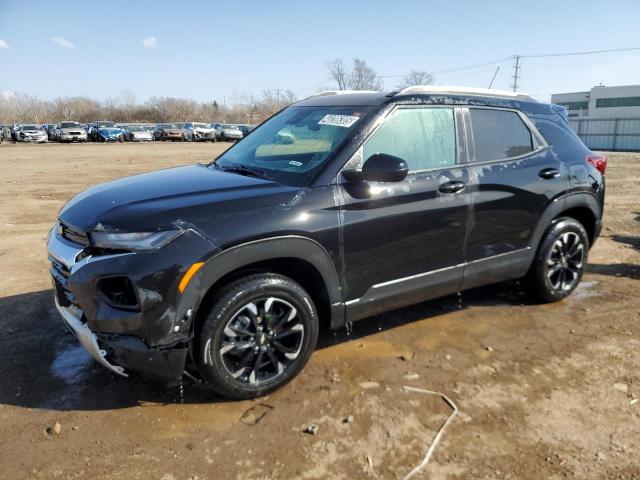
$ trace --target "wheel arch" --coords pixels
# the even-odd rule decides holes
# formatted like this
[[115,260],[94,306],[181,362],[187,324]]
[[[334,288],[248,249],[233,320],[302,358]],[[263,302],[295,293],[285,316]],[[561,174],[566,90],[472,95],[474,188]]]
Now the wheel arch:
[[210,258],[197,274],[197,294],[191,303],[195,306],[195,317],[191,328],[194,333],[197,329],[200,315],[205,313],[215,299],[217,291],[229,282],[253,273],[278,273],[286,276],[297,282],[308,292],[315,304],[320,321],[320,328],[332,327],[344,323],[344,307],[338,274],[329,253],[317,242],[306,237],[296,236],[283,236],[249,242],[226,249]]
[[570,217],[575,219],[581,223],[587,232],[589,239],[589,246],[592,246],[599,233],[599,223],[602,217],[602,209],[598,201],[594,196],[587,193],[575,193],[560,198],[553,201],[543,213],[531,237],[530,246],[534,254],[537,250],[544,234],[555,219],[562,217]]

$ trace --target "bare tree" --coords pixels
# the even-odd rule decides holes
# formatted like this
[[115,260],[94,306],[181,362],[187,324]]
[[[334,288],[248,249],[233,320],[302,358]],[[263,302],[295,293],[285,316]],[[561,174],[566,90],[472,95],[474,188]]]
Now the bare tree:
[[418,85],[428,85],[433,84],[434,80],[433,75],[425,71],[420,71],[412,70],[409,74],[405,75],[402,81],[398,84],[397,88],[404,88],[409,86]]
[[329,71],[329,76],[331,80],[337,84],[339,90],[344,90],[348,88],[349,84],[350,75],[347,71],[344,64],[343,60],[341,58],[337,58],[326,62],[326,65]]
[[357,58],[353,60],[353,68],[350,76],[349,87],[354,90],[382,90],[382,80],[377,74],[375,70],[368,66],[364,60],[358,59]]
[[337,85],[339,90],[351,89],[356,90],[378,90],[382,89],[382,80],[373,68],[369,67],[365,61],[360,59],[353,59],[353,65],[350,72],[345,68],[343,60],[339,58],[326,62],[329,73],[330,79]]
[[136,103],[134,93],[124,89],[118,96],[100,102],[87,97],[60,97],[50,101],[41,100],[34,96],[13,92],[0,94],[0,123],[52,123],[68,120],[75,120],[83,123],[106,119],[118,122],[161,122],[198,121],[203,122],[226,121],[237,123],[260,123],[282,108],[296,101],[296,96],[291,90],[274,89],[263,91],[261,96],[255,96],[250,92],[236,95],[238,102],[229,107],[220,105],[217,101],[205,102],[198,102],[188,99],[168,97],[151,97],[143,104]]

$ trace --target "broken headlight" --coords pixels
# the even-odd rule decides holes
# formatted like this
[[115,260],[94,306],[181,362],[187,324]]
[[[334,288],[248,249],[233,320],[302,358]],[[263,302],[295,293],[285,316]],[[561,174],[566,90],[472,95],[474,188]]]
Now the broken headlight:
[[96,247],[107,249],[139,251],[150,250],[156,249],[162,247],[182,234],[183,230],[165,230],[167,231],[147,232],[119,233],[101,232],[92,232],[91,236],[92,242]]

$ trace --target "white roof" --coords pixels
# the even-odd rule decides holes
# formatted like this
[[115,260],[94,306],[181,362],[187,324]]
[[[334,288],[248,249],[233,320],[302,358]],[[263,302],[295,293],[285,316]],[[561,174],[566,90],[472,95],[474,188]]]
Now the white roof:
[[364,94],[381,93],[380,91],[370,90],[325,90],[312,95],[312,97],[327,96],[335,95],[354,94]]
[[496,96],[516,98],[531,100],[528,94],[504,90],[471,87],[449,86],[417,85],[406,87],[396,93],[396,95],[413,94],[462,94],[482,96]]

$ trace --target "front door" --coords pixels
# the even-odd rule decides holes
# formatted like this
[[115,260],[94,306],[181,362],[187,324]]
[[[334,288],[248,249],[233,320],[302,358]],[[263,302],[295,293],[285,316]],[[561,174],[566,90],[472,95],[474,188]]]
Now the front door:
[[459,112],[452,107],[397,107],[389,114],[384,122],[371,134],[357,154],[360,163],[376,153],[384,153],[403,158],[409,166],[409,174],[403,181],[391,183],[350,183],[340,177],[339,189],[342,227],[343,265],[342,279],[345,291],[347,320],[351,321],[383,311],[454,292],[460,287],[462,279],[465,235],[470,198],[465,188],[469,180],[466,164],[462,166],[456,125]]

